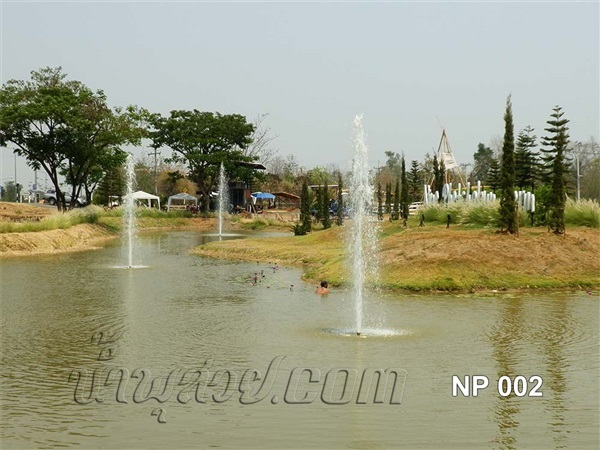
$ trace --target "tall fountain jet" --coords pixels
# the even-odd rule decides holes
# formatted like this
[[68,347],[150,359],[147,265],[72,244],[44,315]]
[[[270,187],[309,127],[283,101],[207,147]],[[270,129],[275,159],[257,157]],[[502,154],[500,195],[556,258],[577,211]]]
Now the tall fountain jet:
[[374,196],[374,188],[369,172],[369,151],[363,126],[363,120],[362,115],[357,115],[354,120],[354,127],[353,144],[355,152],[352,164],[352,172],[349,185],[349,196],[352,218],[348,238],[351,254],[352,277],[355,305],[356,334],[361,335],[363,323],[363,304],[365,285],[365,280],[369,274],[376,273],[377,269],[375,265],[374,254],[376,243],[377,224],[369,221],[369,210],[372,204]]
[[223,163],[221,163],[220,168],[219,176],[218,201],[218,228],[219,236],[222,237],[223,233],[223,226],[224,216],[228,209],[229,201],[227,182],[227,179]]
[[123,218],[124,222],[124,229],[127,246],[127,268],[133,268],[133,251],[135,236],[135,205],[133,195],[135,176],[133,155],[129,154],[127,158],[126,167],[126,193]]

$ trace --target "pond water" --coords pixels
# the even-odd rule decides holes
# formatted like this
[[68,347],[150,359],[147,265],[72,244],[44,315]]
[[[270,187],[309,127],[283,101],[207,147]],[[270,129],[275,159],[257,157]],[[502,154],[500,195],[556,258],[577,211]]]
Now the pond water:
[[[192,232],[159,232],[143,234],[139,239],[145,269],[114,269],[123,259],[118,241],[96,251],[1,260],[2,417],[0,427],[2,448],[68,447],[91,448],[442,448],[446,449],[525,448],[599,448],[599,298],[582,293],[549,293],[534,295],[405,295],[385,293],[365,297],[365,336],[353,336],[354,307],[350,293],[337,288],[325,299],[314,294],[314,286],[300,281],[300,271],[268,264],[210,260],[189,254],[190,248],[216,238]],[[452,376],[478,375],[488,377],[490,386],[467,398],[459,388],[454,397]],[[500,395],[497,382],[503,375],[511,378],[517,391],[542,392],[542,397]],[[156,378],[152,393],[149,378]]]

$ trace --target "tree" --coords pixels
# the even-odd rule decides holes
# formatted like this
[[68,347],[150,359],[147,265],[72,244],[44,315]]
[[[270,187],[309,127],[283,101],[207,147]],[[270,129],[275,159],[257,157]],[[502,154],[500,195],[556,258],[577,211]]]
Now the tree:
[[552,162],[552,172],[550,176],[551,191],[549,200],[550,210],[550,214],[548,226],[555,234],[564,234],[565,230],[565,222],[564,215],[566,191],[565,182],[565,176],[568,172],[569,168],[565,160],[565,154],[568,148],[569,143],[568,124],[569,120],[562,117],[564,114],[561,107],[556,106],[551,115],[551,119],[547,121],[549,127],[544,129],[551,135],[543,138],[543,144],[548,147],[542,151],[546,152],[543,159],[547,162]]
[[322,222],[324,217],[323,204],[323,189],[320,183],[316,190],[316,194],[314,203],[313,208],[315,212],[315,218],[317,222]]
[[487,183],[491,190],[495,193],[498,188],[499,188],[500,184],[500,167],[499,163],[497,159],[493,158],[490,165],[487,177]]
[[515,181],[517,186],[521,189],[529,188],[533,193],[535,186],[538,153],[534,153],[532,149],[536,147],[536,137],[533,133],[534,129],[528,126],[520,131],[517,139],[515,155]]
[[166,200],[170,196],[182,192],[195,192],[196,188],[191,181],[187,179],[182,171],[176,168],[164,168],[158,176],[159,192]]
[[120,203],[125,192],[126,186],[125,173],[124,166],[108,170],[98,185],[98,188],[95,192],[93,199],[93,203],[99,205],[105,205],[110,206],[114,200],[118,201]]
[[600,183],[597,181],[600,180],[600,145],[593,135],[587,142],[576,142],[572,144],[573,154],[576,159],[576,164],[574,164],[572,170],[574,179],[577,180],[577,169],[579,166],[580,188],[580,194],[581,198],[586,198],[600,201]]
[[438,164],[437,156],[434,156],[433,161],[434,183],[434,191],[437,191],[439,196],[439,202],[443,202],[442,193],[444,185],[445,171],[445,165],[443,160]]
[[310,202],[310,198],[308,184],[305,178],[302,187],[301,202],[300,221],[302,234],[306,234],[306,233],[311,231],[312,227],[311,219]]
[[379,220],[383,220],[383,209],[382,205],[383,197],[381,182],[378,182],[376,196],[377,194],[377,200],[378,208],[377,210],[378,214],[378,218]]
[[470,175],[473,182],[479,180],[483,183],[488,182],[487,177],[491,163],[494,158],[494,152],[490,147],[486,147],[483,143],[479,143],[476,153],[473,155],[474,161],[473,169]]
[[426,153],[422,164],[421,165],[421,176],[424,183],[430,184],[435,177],[433,162],[433,158],[431,157],[429,153]]
[[410,200],[409,199],[409,195],[408,180],[405,165],[405,159],[406,158],[402,157],[401,166],[401,205],[403,213],[403,216],[406,220],[408,217],[408,212]]
[[208,211],[209,207],[210,193],[216,185],[221,164],[223,164],[230,180],[235,179],[249,183],[260,174],[252,164],[258,157],[244,155],[244,149],[250,144],[254,126],[246,121],[246,117],[236,114],[222,115],[218,113],[194,111],[179,110],[171,111],[169,118],[154,114],[150,120],[153,129],[150,133],[154,149],[166,146],[174,150],[169,162],[185,161],[189,169],[188,178],[197,184],[202,200],[204,211]]
[[266,126],[264,123],[269,114],[262,114],[256,117],[253,122],[254,130],[250,136],[251,142],[244,148],[235,149],[242,152],[245,156],[253,158],[265,164],[267,164],[276,153],[278,150],[272,147],[272,143],[279,135],[272,135],[270,127]]
[[401,198],[400,189],[400,179],[398,178],[397,177],[395,186],[394,203],[394,215],[393,215],[396,219],[396,221],[399,217],[400,209],[400,202]]
[[408,175],[409,191],[409,196],[413,203],[422,200],[422,194],[423,190],[421,172],[419,169],[418,162],[415,160],[411,160],[411,169]]
[[[554,160],[559,150],[563,153],[563,171],[568,173],[569,167],[565,158],[569,137],[567,124],[569,120],[563,118],[564,113],[560,106],[555,106],[551,115],[551,119],[546,122],[550,126],[544,129],[550,135],[542,138],[542,145],[544,146],[541,150],[541,179],[544,184],[552,184],[554,169]],[[559,138],[565,141],[558,142]]]
[[513,234],[518,231],[517,215],[516,204],[514,194],[515,172],[515,162],[514,149],[515,147],[511,97],[510,94],[507,98],[505,115],[504,116],[505,125],[504,142],[502,150],[502,161],[500,173],[500,189],[501,189],[499,226],[501,230]]
[[326,229],[330,228],[331,226],[330,208],[329,207],[330,203],[329,194],[329,190],[327,181],[325,180],[323,188],[322,197],[322,220],[323,228]]
[[9,202],[15,202],[17,199],[17,190],[14,181],[7,181],[2,189],[0,198],[2,201]]
[[441,190],[438,190],[439,169],[439,166],[438,162],[437,157],[435,154],[433,157],[433,188],[433,192],[439,191],[438,192],[438,194],[441,195]]
[[390,170],[391,174],[394,178],[396,177],[400,177],[401,173],[401,154],[390,151],[385,151],[385,155],[387,158],[386,163],[386,167]]
[[337,225],[342,227],[343,223],[344,214],[343,210],[344,206],[343,201],[343,195],[342,191],[343,185],[342,175],[341,172],[338,172],[338,180],[337,203]]
[[138,143],[141,134],[132,123],[138,112],[133,106],[124,111],[118,108],[111,110],[106,103],[106,97],[102,91],[94,92],[78,81],[68,81],[61,68],[46,68],[31,72],[31,81],[9,80],[0,91],[0,146],[12,142],[16,147],[15,152],[26,159],[27,164],[34,170],[45,170],[56,191],[58,208],[63,211],[67,208],[63,192],[60,187],[59,175],[63,175],[72,186],[71,198],[77,198],[93,173],[97,181],[106,170],[106,166],[113,166],[114,159],[121,155],[120,145]]
[[154,192],[155,182],[154,169],[147,164],[144,160],[139,160],[134,163],[135,183],[136,189],[142,191],[151,193]]
[[391,213],[392,195],[391,188],[391,184],[389,181],[387,184],[386,182],[385,195],[385,213]]

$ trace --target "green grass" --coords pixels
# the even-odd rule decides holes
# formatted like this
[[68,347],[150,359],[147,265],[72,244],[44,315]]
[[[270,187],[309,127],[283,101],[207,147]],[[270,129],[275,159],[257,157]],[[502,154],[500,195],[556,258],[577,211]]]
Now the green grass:
[[102,213],[102,209],[95,206],[90,206],[83,209],[73,210],[66,213],[58,213],[45,217],[38,221],[10,222],[0,222],[0,233],[27,232],[35,232],[69,228],[76,225],[86,223],[98,223],[100,217]]
[[565,209],[565,222],[567,225],[582,226],[596,228],[600,227],[600,205],[596,202],[592,200],[581,200],[577,202],[568,199]]
[[270,226],[279,227],[289,228],[291,230],[294,224],[290,222],[284,222],[277,219],[264,217],[262,216],[257,216],[251,219],[245,218],[238,215],[231,215],[227,218],[232,222],[238,223],[242,228],[253,230],[259,230]]
[[[447,223],[447,215],[450,214],[452,224],[459,224],[468,226],[496,228],[499,220],[499,201],[494,201],[487,203],[468,203],[432,204],[422,207],[417,214],[425,214],[425,223],[443,224]],[[583,200],[577,202],[568,199],[565,209],[565,222],[567,226],[583,226],[596,228],[600,227],[600,205],[592,200]],[[530,220],[527,212],[519,210],[519,226],[524,227],[529,226]]]
[[[184,210],[163,211],[153,208],[136,208],[136,217],[141,218],[152,218],[156,219],[175,218],[181,218],[204,217],[204,216],[193,215],[190,211]],[[102,216],[109,217],[122,217],[124,212],[124,208],[120,207],[119,208],[107,211],[102,212]]]

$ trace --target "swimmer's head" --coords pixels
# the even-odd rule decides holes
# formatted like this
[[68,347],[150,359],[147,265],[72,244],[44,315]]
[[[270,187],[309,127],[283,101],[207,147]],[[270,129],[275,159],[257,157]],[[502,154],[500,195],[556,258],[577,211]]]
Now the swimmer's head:
[[324,280],[322,282],[321,280],[320,286],[324,288],[328,288],[328,282]]

